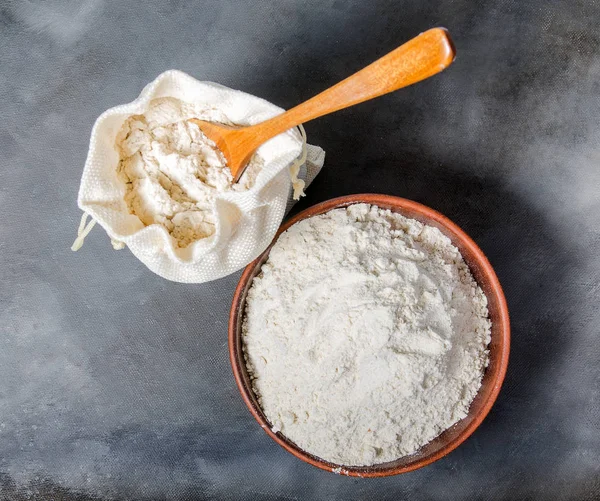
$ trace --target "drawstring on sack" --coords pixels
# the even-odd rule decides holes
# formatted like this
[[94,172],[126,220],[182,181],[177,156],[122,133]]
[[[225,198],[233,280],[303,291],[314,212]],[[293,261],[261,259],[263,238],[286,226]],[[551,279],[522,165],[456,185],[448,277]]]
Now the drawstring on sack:
[[[90,218],[89,213],[85,212],[82,216],[78,230],[78,235],[71,247],[71,251],[75,251],[79,250],[82,246],[86,237],[90,233],[91,229],[95,226],[96,222],[93,218],[86,224],[88,216]],[[125,243],[111,238],[111,244],[115,250],[120,250],[125,247]]]
[[90,215],[85,211],[82,216],[78,230],[78,235],[71,247],[71,251],[78,251],[82,246],[86,237],[94,226],[95,226],[96,222],[93,218],[87,223],[87,219]]
[[301,196],[305,196],[304,189],[305,185],[305,181],[297,177],[301,167],[306,161],[307,155],[307,139],[305,130],[303,126],[299,124],[298,128],[302,137],[302,151],[300,156],[290,165],[289,169],[293,190],[293,200],[299,200]]

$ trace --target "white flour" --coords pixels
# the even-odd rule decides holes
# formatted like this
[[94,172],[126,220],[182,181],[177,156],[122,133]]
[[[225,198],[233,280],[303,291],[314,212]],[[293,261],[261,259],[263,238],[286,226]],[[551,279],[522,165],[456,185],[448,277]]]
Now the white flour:
[[302,221],[281,235],[248,293],[243,332],[247,365],[253,379],[254,389],[274,431],[279,431],[305,450],[324,459],[341,465],[369,465],[388,461],[412,453],[465,416],[479,388],[488,357],[491,324],[488,318],[487,300],[470,273],[459,252],[439,230],[370,205],[359,204]]
[[227,123],[227,118],[216,110],[200,109],[191,104],[172,98],[159,98],[152,101],[145,114],[130,117],[124,124],[116,141],[121,160],[118,168],[120,178],[126,183],[127,189],[125,200],[132,214],[136,214],[145,225],[159,224],[165,227],[177,242],[179,247],[185,247],[196,240],[211,236],[215,231],[215,216],[212,208],[217,192],[246,190],[252,186],[263,163],[259,156],[255,155],[238,183],[232,185],[232,177],[224,159],[214,143],[201,133],[199,128],[187,119],[196,117]]

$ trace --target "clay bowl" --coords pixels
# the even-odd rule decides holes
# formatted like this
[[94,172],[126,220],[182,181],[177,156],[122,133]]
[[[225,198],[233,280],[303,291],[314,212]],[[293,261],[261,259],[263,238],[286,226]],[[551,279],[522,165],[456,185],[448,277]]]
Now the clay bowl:
[[427,465],[441,458],[456,448],[473,433],[487,415],[498,395],[507,369],[510,340],[509,315],[504,295],[496,274],[484,254],[468,235],[443,215],[421,204],[397,197],[375,194],[361,194],[337,198],[316,205],[300,213],[282,225],[274,241],[280,234],[298,221],[342,207],[362,202],[376,205],[436,227],[446,235],[461,252],[473,275],[487,297],[492,326],[490,349],[490,361],[483,378],[482,385],[466,417],[413,454],[393,461],[366,467],[347,466],[331,463],[305,452],[280,433],[273,432],[254,395],[244,361],[241,334],[241,325],[246,295],[253,278],[258,274],[270,251],[270,247],[258,258],[245,268],[234,295],[229,322],[229,350],[234,376],[242,396],[251,413],[269,436],[285,449],[304,461],[322,469],[356,477],[383,477],[411,471]]

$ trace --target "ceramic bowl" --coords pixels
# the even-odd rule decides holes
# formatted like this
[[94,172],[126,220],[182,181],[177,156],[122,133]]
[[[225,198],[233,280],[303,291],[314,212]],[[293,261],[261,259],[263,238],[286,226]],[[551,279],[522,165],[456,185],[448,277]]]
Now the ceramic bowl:
[[[270,247],[258,258],[245,268],[234,295],[229,322],[229,352],[235,379],[242,396],[251,413],[269,436],[289,452],[306,462],[322,469],[351,476],[364,477],[375,477],[388,476],[411,471],[429,464],[441,458],[456,448],[471,435],[487,415],[498,395],[507,369],[510,340],[510,330],[508,310],[502,288],[492,267],[483,253],[470,237],[445,216],[421,204],[405,199],[392,196],[375,194],[361,194],[337,198],[318,204],[303,211],[283,224]],[[267,259],[270,249],[280,234],[298,221],[357,203],[367,203],[396,212],[437,228],[448,237],[461,252],[473,275],[487,297],[490,317],[492,322],[489,364],[485,372],[480,390],[473,401],[467,416],[414,453],[390,462],[368,466],[347,466],[331,463],[304,451],[279,432],[274,433],[256,399],[245,364],[242,344],[241,327],[246,295],[253,279],[260,271],[262,265]]]

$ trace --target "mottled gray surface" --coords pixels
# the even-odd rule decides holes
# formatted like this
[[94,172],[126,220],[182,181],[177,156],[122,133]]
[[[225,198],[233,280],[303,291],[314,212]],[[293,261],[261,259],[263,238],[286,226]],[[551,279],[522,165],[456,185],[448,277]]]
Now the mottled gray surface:
[[[371,0],[143,2],[3,0],[0,4],[0,499],[226,499],[230,500],[291,499],[597,499],[600,495],[600,313],[600,46],[598,1],[425,1]],[[154,276],[126,250],[115,252],[101,229],[94,229],[79,253],[69,251],[80,216],[75,200],[92,122],[106,108],[134,99],[146,83],[170,67],[258,95],[286,108],[305,99],[434,24],[446,25],[454,36],[459,56],[452,68],[430,81],[307,125],[310,140],[328,151],[325,168],[298,209],[338,195],[369,191],[405,196],[439,209],[469,232],[487,253],[504,286],[512,316],[513,340],[510,366],[503,390],[489,417],[467,442],[447,457],[422,470],[392,478],[375,480],[344,479],[303,464],[272,442],[256,424],[238,395],[229,366],[226,344],[227,312],[238,274],[207,285],[177,285]]]

